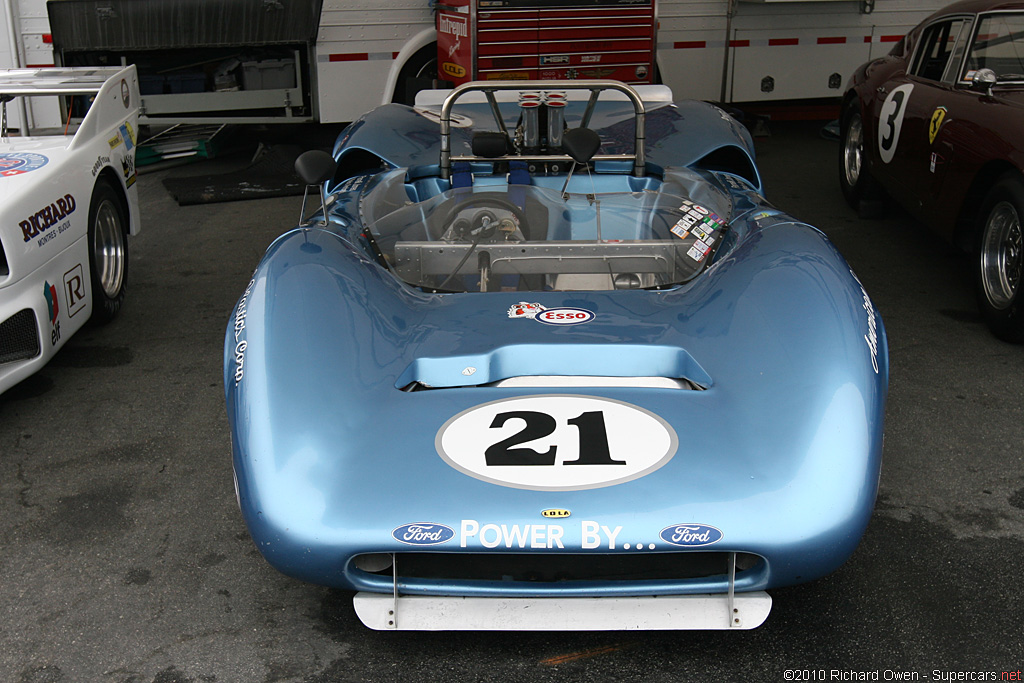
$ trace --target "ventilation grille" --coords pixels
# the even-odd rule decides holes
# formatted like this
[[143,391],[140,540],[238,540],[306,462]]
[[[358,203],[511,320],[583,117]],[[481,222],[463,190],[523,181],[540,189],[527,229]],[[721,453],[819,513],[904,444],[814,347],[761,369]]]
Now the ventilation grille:
[[0,364],[30,359],[40,355],[38,332],[35,314],[31,309],[23,309],[0,324]]
[[[720,577],[725,581],[728,574],[730,552],[665,552],[637,554],[601,554],[587,555],[542,553],[532,554],[500,553],[396,553],[398,580],[422,580],[448,582],[454,584],[485,582],[490,583],[527,582],[539,588],[545,586],[555,589],[566,582],[620,582],[632,584],[645,581],[687,581]],[[736,553],[736,581],[750,574],[763,572],[767,564],[759,556],[747,553]],[[387,555],[360,556],[354,559],[355,567],[366,566],[369,573],[391,578],[393,570],[388,562],[382,562],[383,569],[369,568],[367,557],[386,559]]]

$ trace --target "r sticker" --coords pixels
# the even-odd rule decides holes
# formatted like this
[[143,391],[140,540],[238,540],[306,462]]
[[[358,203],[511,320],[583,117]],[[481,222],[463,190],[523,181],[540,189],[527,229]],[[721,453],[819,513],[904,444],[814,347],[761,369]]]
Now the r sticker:
[[886,98],[882,106],[879,119],[878,137],[879,153],[883,162],[887,164],[892,161],[898,144],[907,104],[914,86],[913,84],[904,84],[894,89]]

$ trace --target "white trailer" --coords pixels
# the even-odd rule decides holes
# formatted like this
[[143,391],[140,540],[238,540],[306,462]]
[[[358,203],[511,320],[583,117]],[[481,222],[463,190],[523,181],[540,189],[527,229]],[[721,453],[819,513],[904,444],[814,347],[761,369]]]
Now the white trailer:
[[[0,69],[50,67],[54,66],[53,53],[45,0],[1,0],[4,6],[0,18],[0,27],[3,37],[0,47]],[[55,98],[19,98],[8,110],[8,124],[11,129],[23,130],[26,118],[30,130],[51,130],[61,127],[60,110]]]
[[[413,91],[429,86],[436,75],[437,56],[434,3],[430,0],[126,0],[50,0],[48,25],[43,0],[2,0],[15,9],[25,56],[40,64],[48,62],[71,66],[137,63],[144,88],[142,122],[350,121],[379,104],[395,101],[411,103]],[[661,81],[670,86],[677,97],[739,103],[839,97],[849,76],[858,65],[888,51],[901,36],[944,3],[940,0],[841,0],[656,0],[655,22],[656,63]],[[247,83],[240,76],[236,87],[219,87],[212,71],[235,50],[249,74],[284,72],[286,79]],[[149,57],[169,79],[178,67],[200,68],[195,91],[173,88],[153,92],[152,71],[144,62]],[[593,5],[597,0],[534,0],[538,7]],[[511,4],[521,0],[477,0],[479,13],[500,3]],[[52,25],[56,55],[47,59],[49,45],[45,40]]]
[[948,3],[941,0],[883,0],[876,5],[874,0],[763,0],[759,1],[733,0],[663,0],[659,3],[658,62],[663,81],[679,94],[693,98],[733,103],[839,97],[856,66],[887,53],[902,36],[935,10]]

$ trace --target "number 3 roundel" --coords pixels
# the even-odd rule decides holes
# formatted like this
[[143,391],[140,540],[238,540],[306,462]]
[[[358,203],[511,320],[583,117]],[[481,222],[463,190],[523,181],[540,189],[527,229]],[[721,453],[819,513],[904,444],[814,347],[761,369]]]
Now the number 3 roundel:
[[878,137],[879,153],[882,161],[887,164],[892,161],[897,147],[907,105],[914,84],[904,84],[894,89],[886,98],[880,111]]
[[578,395],[534,395],[490,402],[465,410],[446,422],[437,433],[435,443],[439,455],[452,467],[474,478],[512,488],[560,491],[598,488],[626,482],[646,475],[666,464],[677,451],[678,437],[670,425],[657,415],[629,403],[598,397]]

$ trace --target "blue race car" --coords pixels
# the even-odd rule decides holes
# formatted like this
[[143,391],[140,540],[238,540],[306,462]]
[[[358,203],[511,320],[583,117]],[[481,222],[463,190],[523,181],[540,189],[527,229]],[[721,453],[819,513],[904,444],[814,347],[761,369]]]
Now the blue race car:
[[775,209],[764,200],[749,133],[720,109],[701,102],[673,102],[668,88],[584,80],[466,84],[451,91],[422,93],[416,107],[384,105],[345,128],[332,153],[308,152],[295,165],[307,183],[320,186],[320,210],[272,243],[231,315],[225,342],[225,386],[239,505],[259,552],[280,572],[306,581],[353,590],[356,613],[369,628],[439,630],[748,629],[762,624],[772,605],[766,589],[809,581],[834,571],[854,552],[872,512],[880,468],[889,358],[882,319],[850,267],[821,232]]

